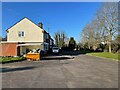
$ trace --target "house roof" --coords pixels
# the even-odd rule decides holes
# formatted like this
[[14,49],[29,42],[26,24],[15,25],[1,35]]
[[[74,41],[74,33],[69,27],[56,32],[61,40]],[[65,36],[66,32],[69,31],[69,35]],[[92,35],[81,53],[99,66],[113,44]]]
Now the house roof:
[[[6,30],[7,31],[18,23],[25,19],[27,19],[28,20],[35,25],[40,28],[39,26],[34,23],[33,23],[34,22],[29,19],[30,18],[25,17],[23,18],[13,25]],[[43,29],[45,33],[47,33],[43,28],[42,31]]]

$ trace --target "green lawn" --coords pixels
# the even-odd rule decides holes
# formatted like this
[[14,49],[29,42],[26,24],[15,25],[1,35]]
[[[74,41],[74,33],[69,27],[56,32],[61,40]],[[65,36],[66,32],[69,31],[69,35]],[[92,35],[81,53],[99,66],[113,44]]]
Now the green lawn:
[[92,53],[87,53],[87,55],[99,56],[100,57],[109,58],[113,59],[120,60],[119,56],[118,58],[119,54],[115,54],[106,52],[90,52]]
[[16,61],[20,61],[26,59],[23,57],[0,57],[0,63],[12,62]]

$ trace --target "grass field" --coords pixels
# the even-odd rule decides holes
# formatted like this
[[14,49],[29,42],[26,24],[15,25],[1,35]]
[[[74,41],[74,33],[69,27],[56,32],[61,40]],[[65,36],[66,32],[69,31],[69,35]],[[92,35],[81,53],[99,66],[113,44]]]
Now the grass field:
[[0,57],[0,63],[12,62],[16,61],[20,61],[26,59],[23,57]]
[[113,59],[120,60],[120,57],[119,56],[120,54],[115,54],[106,52],[90,52],[92,53],[87,53],[87,55],[99,56],[100,57],[109,58]]

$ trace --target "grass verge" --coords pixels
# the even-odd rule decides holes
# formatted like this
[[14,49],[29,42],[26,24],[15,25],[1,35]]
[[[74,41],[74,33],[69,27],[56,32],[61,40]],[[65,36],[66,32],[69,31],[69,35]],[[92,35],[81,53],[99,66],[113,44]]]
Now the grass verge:
[[25,58],[23,57],[0,57],[0,63],[2,63],[13,62],[25,60]]
[[89,52],[91,53],[87,53],[87,55],[91,55],[96,56],[107,58],[118,60],[120,61],[120,59],[119,54],[115,54],[106,52]]

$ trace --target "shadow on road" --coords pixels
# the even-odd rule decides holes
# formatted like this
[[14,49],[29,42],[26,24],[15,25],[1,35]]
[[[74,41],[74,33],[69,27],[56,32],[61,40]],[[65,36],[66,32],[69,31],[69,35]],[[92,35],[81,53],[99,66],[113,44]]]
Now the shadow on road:
[[28,70],[36,68],[37,67],[30,66],[29,67],[25,67],[13,68],[4,68],[0,69],[0,73],[11,72],[17,71]]
[[[80,54],[80,51],[68,50],[61,50],[59,55],[57,54],[49,54],[49,55],[42,58],[41,60],[62,60],[73,59],[74,57],[75,56]],[[67,56],[66,57],[66,55],[67,55]]]
[[88,50],[77,50],[79,51],[73,50],[64,50],[60,52],[62,53],[60,54],[65,55],[74,55],[74,56],[78,55],[85,54],[93,52],[102,52],[100,51]]
[[61,57],[55,56],[51,56],[49,57],[45,57],[41,59],[44,60],[62,60],[71,59],[75,57],[71,57],[59,56]]
[[68,50],[62,50],[61,53],[63,55],[79,55],[80,53],[80,51]]

